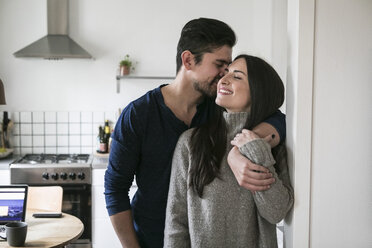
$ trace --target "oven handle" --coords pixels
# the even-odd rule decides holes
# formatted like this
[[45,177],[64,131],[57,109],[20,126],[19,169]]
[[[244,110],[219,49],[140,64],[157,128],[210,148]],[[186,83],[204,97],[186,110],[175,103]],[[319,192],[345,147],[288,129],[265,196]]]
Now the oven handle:
[[69,191],[72,190],[85,190],[91,187],[91,185],[83,184],[79,184],[81,185],[58,185],[60,186],[65,190]]
[[[53,184],[51,185],[47,185],[48,186],[60,186],[65,190],[69,190],[67,191],[74,190],[85,190],[91,188],[91,184]],[[28,184],[28,186],[46,186],[46,185],[36,184]]]

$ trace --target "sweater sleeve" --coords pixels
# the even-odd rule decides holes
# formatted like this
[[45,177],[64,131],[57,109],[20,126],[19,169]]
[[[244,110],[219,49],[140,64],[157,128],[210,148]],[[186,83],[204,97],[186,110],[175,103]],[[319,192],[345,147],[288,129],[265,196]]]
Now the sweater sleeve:
[[280,222],[285,217],[287,213],[293,205],[293,190],[290,184],[288,169],[286,158],[286,150],[284,145],[279,145],[276,149],[276,164],[271,151],[270,145],[262,139],[257,139],[249,142],[239,148],[240,152],[254,163],[262,165],[270,170],[274,177],[275,181],[268,190],[263,191],[259,191],[254,194],[254,198],[259,214],[268,221],[273,224]]
[[187,146],[187,140],[184,133],[180,138],[176,146],[175,151],[173,156],[171,174],[166,213],[166,217],[164,235],[164,247],[190,247],[190,240],[188,223],[187,202],[187,191],[188,187],[187,183],[189,162],[189,150]]
[[109,163],[105,173],[104,182],[106,207],[110,216],[123,211],[131,209],[129,197],[128,193],[133,181],[136,168],[139,162],[140,155],[140,139],[138,133],[142,133],[138,130],[141,123],[136,119],[136,113],[132,104],[129,104],[123,112],[118,121],[115,127],[114,133],[112,135],[112,140],[111,149],[109,157]]

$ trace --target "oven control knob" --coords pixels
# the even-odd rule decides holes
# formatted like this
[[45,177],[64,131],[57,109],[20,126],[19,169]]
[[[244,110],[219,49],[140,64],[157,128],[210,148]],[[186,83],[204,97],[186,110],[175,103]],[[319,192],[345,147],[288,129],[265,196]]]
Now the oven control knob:
[[51,176],[52,179],[57,180],[58,178],[58,174],[56,173],[52,173]]
[[65,172],[61,173],[60,174],[60,178],[64,180],[68,179],[67,178],[67,173],[63,173]]
[[78,173],[78,178],[82,180],[86,179],[85,178],[85,174],[83,172],[79,172],[81,173]]
[[75,180],[76,178],[76,174],[74,173],[69,173],[69,177],[71,180]]
[[46,172],[45,171],[42,175],[42,178],[46,180],[50,179],[49,178],[49,174]]

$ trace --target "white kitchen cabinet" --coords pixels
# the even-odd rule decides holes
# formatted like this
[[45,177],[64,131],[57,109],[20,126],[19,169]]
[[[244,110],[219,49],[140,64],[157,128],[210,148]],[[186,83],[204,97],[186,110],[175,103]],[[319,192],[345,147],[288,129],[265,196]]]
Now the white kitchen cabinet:
[[121,247],[119,239],[118,239],[112,226],[105,206],[104,189],[104,177],[105,169],[93,169],[92,172],[92,242],[93,248],[117,247],[119,248]]
[[10,173],[9,169],[0,169],[0,185],[5,185],[10,184]]
[[[105,206],[104,189],[104,177],[105,169],[93,169],[92,172],[92,243],[94,248],[103,248],[110,247],[114,248],[116,247],[121,248],[120,241],[119,241],[113,228]],[[130,191],[130,198],[132,198],[136,190],[136,186],[133,186]]]
[[8,156],[10,157],[0,159],[0,185],[9,185],[10,183],[10,175],[9,164],[17,157],[12,156]]

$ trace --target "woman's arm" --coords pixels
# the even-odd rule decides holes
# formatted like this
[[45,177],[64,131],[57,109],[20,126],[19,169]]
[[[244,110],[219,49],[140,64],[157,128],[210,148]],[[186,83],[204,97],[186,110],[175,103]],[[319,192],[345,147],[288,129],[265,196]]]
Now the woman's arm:
[[276,158],[277,162],[275,163],[270,146],[265,140],[254,137],[250,137],[248,142],[243,145],[239,144],[239,141],[244,142],[244,137],[250,136],[254,132],[244,131],[244,133],[238,135],[238,137],[232,143],[239,146],[240,152],[254,163],[261,165],[268,169],[273,176],[275,180],[268,190],[255,192],[254,197],[257,208],[261,216],[273,224],[277,223],[285,217],[287,213],[293,205],[293,190],[290,185],[287,162],[286,159],[286,150],[284,145],[280,145],[276,148],[277,152]]
[[171,174],[166,213],[164,236],[164,247],[190,247],[190,240],[188,223],[187,200],[187,190],[188,186],[187,184],[189,161],[189,150],[186,144],[186,139],[184,139],[185,135],[182,135],[177,143],[173,157]]

